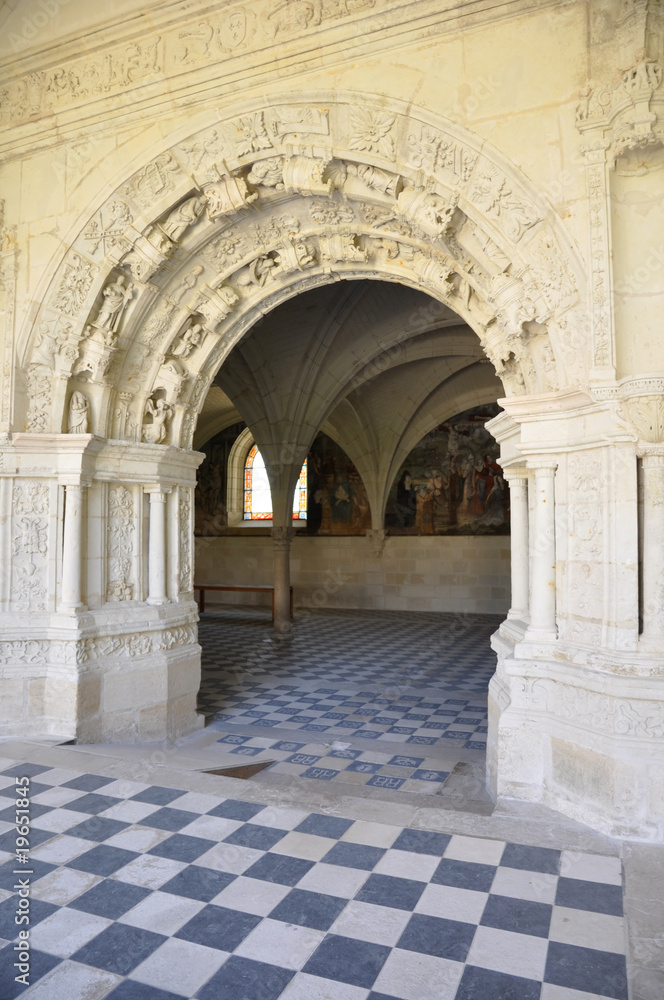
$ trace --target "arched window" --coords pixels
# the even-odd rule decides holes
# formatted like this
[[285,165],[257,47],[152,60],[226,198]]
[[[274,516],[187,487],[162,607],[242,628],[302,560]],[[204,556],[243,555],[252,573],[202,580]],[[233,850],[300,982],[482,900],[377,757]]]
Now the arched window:
[[[245,464],[244,495],[244,520],[271,520],[273,515],[271,492],[264,461],[255,444],[248,453]],[[305,459],[294,493],[292,516],[294,520],[306,520],[307,514],[307,463]]]

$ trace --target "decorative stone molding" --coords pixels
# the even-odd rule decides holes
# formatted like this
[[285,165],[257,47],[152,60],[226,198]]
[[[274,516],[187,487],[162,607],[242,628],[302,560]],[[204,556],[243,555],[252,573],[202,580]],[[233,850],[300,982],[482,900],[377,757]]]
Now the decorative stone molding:
[[[126,392],[141,384],[147,399],[159,386],[159,354],[179,357],[173,341],[189,316],[199,317],[214,338],[181,347],[190,377],[211,371],[231,349],[249,315],[270,307],[268,296],[294,294],[337,275],[352,277],[379,273],[426,290],[460,314],[476,330],[508,393],[551,391],[566,385],[569,370],[576,380],[586,365],[578,344],[562,333],[580,323],[579,265],[569,257],[568,238],[562,238],[522,177],[460,128],[416,120],[413,110],[394,102],[391,108],[331,101],[321,113],[319,105],[273,105],[256,112],[235,115],[157,155],[115,191],[84,226],[43,304],[35,329],[56,314],[77,325],[68,342],[77,345],[86,327],[75,371],[103,387]],[[60,430],[65,422],[60,395],[47,402],[46,373],[40,369],[33,377],[30,429]],[[180,442],[189,440],[195,415],[191,409],[172,426]],[[113,419],[113,433],[128,433],[129,421],[119,413]],[[141,233],[125,220],[152,218]],[[36,364],[40,346],[35,338],[30,364]],[[131,275],[131,294],[117,266]],[[212,222],[202,216],[205,202]]]
[[131,491],[125,486],[119,485],[110,489],[108,495],[108,518],[107,523],[108,545],[108,582],[106,592],[106,601],[113,602],[132,600],[135,586],[133,570],[134,552],[134,503]]

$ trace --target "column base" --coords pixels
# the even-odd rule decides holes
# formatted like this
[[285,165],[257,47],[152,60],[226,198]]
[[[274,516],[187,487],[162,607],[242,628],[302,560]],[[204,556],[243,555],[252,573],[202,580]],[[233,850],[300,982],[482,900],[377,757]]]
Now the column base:
[[526,630],[522,641],[537,643],[546,643],[555,642],[558,637],[557,629],[550,629],[534,628],[529,626]]
[[159,606],[171,603],[170,599],[166,597],[148,597],[145,603],[152,606]]

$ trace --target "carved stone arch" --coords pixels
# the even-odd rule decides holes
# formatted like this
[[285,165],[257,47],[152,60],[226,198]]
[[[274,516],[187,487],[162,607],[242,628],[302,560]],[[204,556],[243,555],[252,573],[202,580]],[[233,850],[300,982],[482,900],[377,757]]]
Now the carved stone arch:
[[[213,126],[224,142],[210,144],[210,126],[164,150],[117,187],[80,232],[51,283],[35,323],[28,370],[40,400],[26,405],[28,429],[60,431],[70,380],[84,377],[93,396],[96,434],[138,440],[147,401],[159,386],[174,412],[167,442],[189,447],[195,415],[216,368],[241,335],[268,309],[300,289],[340,278],[373,277],[417,286],[451,307],[477,332],[508,393],[552,391],[580,381],[587,367],[583,343],[575,334],[581,323],[582,271],[561,223],[522,173],[471,132],[399,101],[319,95],[286,95],[259,109],[237,106]],[[180,369],[168,361],[172,343],[201,318],[209,345],[198,345]],[[248,253],[231,248],[227,265],[211,267],[205,253],[214,238],[223,243],[224,234],[253,243]],[[114,330],[102,308],[111,288],[133,285]],[[50,349],[57,378],[49,380],[44,358]],[[300,219],[297,226],[276,223],[289,216]]]

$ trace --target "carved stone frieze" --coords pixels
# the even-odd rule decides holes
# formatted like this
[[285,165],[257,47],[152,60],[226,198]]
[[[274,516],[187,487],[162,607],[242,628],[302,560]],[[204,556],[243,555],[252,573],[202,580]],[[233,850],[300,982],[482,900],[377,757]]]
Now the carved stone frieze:
[[108,581],[105,600],[112,602],[131,600],[134,594],[133,562],[134,556],[134,504],[132,495],[129,489],[121,484],[109,490],[108,497],[108,518],[107,522],[108,544]]
[[16,611],[46,611],[47,586],[46,577],[48,550],[49,487],[46,483],[19,481],[14,486],[12,530],[12,604]]
[[180,592],[189,592],[192,587],[192,543],[193,529],[191,515],[192,511],[191,490],[182,487],[179,491],[179,500],[178,507],[179,523],[180,573],[179,588]]
[[184,177],[179,165],[170,153],[161,153],[140,170],[134,174],[132,178],[121,190],[122,195],[145,209],[149,208],[166,194],[173,191],[180,179]]
[[132,633],[123,635],[98,636],[80,641],[78,649],[78,661],[83,664],[92,663],[100,659],[111,658],[139,657],[168,650],[178,646],[188,645],[196,642],[196,628],[192,625],[185,625],[157,631]]
[[470,177],[478,158],[478,154],[443,133],[427,125],[416,126],[408,135],[407,144],[409,163],[426,174],[433,175],[443,172],[451,175],[458,181],[466,182]]
[[65,266],[61,281],[53,302],[53,308],[69,317],[77,317],[82,309],[95,277],[98,272],[99,268],[76,252],[72,252]]
[[650,702],[636,698],[630,700],[546,679],[529,679],[524,679],[522,695],[526,704],[536,709],[543,709],[555,717],[563,718],[586,728],[607,734],[656,739],[664,737],[664,711],[660,703]]
[[653,444],[664,442],[664,395],[653,395],[633,396],[624,401],[632,423],[636,430],[641,441]]
[[133,215],[129,208],[123,201],[117,199],[112,201],[101,210],[95,214],[84,229],[82,238],[87,251],[92,257],[104,258],[122,236],[133,221]]
[[515,192],[505,176],[500,173],[496,168],[487,166],[475,171],[469,190],[469,198],[486,216],[500,219],[506,234],[513,242],[518,242],[526,231],[540,221],[536,209],[522,196]]
[[207,212],[210,220],[216,220],[229,215],[234,215],[254,202],[258,197],[258,193],[250,191],[244,178],[239,175],[226,174],[219,175],[217,180],[205,184],[203,189],[207,202]]

